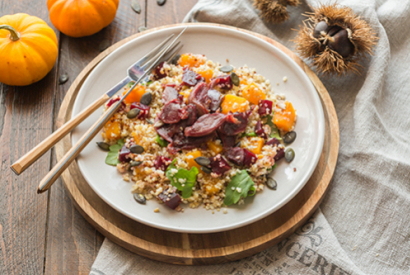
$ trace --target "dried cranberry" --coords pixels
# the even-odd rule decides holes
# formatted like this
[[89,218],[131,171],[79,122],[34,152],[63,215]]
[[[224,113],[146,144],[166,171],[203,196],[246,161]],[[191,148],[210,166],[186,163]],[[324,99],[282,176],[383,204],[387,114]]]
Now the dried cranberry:
[[154,77],[156,80],[161,79],[167,76],[167,72],[164,67],[164,62],[161,62],[154,70],[152,74],[154,75]]
[[257,121],[256,126],[255,124],[255,128],[254,130],[257,135],[265,139],[267,138],[267,136],[262,126],[261,121]]
[[253,153],[248,150],[243,148],[235,147],[226,152],[226,156],[228,160],[237,165],[242,167],[245,166],[245,167],[249,167],[257,161],[257,156]]
[[265,145],[269,145],[273,147],[276,145],[276,146],[280,144],[280,141],[278,139],[274,138],[273,138],[267,142],[266,143]]
[[219,129],[221,133],[229,136],[233,136],[238,134],[244,132],[247,126],[249,117],[249,112],[245,112],[241,113],[237,112],[233,114],[234,122],[230,121],[226,121]]
[[142,119],[146,119],[149,115],[150,107],[146,105],[142,104],[138,102],[136,102],[131,104],[130,109],[138,108],[140,111],[140,112],[137,117],[137,118]]
[[215,78],[211,79],[211,81],[209,85],[211,89],[217,86],[222,89],[228,90],[232,89],[233,85],[232,86],[231,76],[229,75],[222,75],[224,76],[219,76]]
[[209,91],[208,89],[207,95],[209,99],[209,107],[210,111],[214,112],[219,108],[223,98],[220,92],[216,90],[212,89],[210,89]]
[[180,101],[178,102],[182,102],[182,97],[175,88],[170,86],[166,86],[163,92],[162,97],[163,104],[167,104],[168,102],[172,100],[177,99]]
[[181,197],[176,193],[172,193],[166,194],[163,192],[158,195],[158,198],[162,200],[166,206],[167,205],[169,208],[174,209],[175,209],[180,205],[181,201]]
[[179,112],[180,114],[181,107],[177,98],[167,103],[163,108],[159,116],[159,120],[160,118],[164,123],[173,124],[177,123],[181,120]]
[[257,161],[257,156],[253,153],[250,151],[246,149],[243,149],[245,154],[244,159],[244,166],[249,167]]
[[258,110],[258,114],[262,117],[271,114],[273,109],[273,102],[269,100],[260,100],[258,105],[259,109]]
[[197,109],[197,111],[200,116],[209,113],[208,108],[210,100],[209,101],[208,94],[208,88],[206,84],[204,83],[198,83],[193,89],[190,93],[188,100],[188,102],[195,105]]
[[194,86],[199,82],[203,81],[204,79],[199,75],[193,71],[186,67],[185,66],[182,78],[182,84],[190,87]]
[[128,158],[128,156],[131,152],[125,145],[120,149],[119,154],[119,161],[122,162],[128,162],[132,159]]
[[204,136],[209,134],[213,132],[224,123],[225,119],[225,115],[221,113],[211,113],[213,114],[208,114],[204,115],[197,120],[192,126],[186,128],[185,130],[185,134],[187,137],[192,136],[190,137],[195,137]]
[[157,156],[154,162],[154,165],[157,170],[161,170],[166,171],[167,167],[169,166],[172,161],[171,159],[161,156]]
[[113,106],[111,105],[118,101],[121,99],[118,97],[114,97],[116,98],[111,98],[108,102],[106,106],[108,107]]
[[217,156],[213,157],[210,158],[211,163],[210,164],[213,174],[214,173],[218,175],[223,175],[223,174],[231,169],[231,167],[225,159],[219,153]]
[[285,156],[285,152],[284,148],[279,148],[277,151],[276,156],[275,154],[274,160],[277,161],[281,159]]

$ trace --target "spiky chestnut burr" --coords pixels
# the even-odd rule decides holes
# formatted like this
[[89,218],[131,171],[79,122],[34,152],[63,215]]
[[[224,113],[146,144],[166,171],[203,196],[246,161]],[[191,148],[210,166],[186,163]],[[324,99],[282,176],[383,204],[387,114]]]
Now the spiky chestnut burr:
[[340,75],[351,72],[358,74],[361,67],[358,62],[367,54],[373,54],[372,48],[377,42],[378,38],[373,30],[366,21],[357,16],[350,8],[334,4],[329,5],[323,5],[313,9],[313,12],[305,14],[308,18],[303,22],[303,26],[300,26],[297,37],[293,40],[297,44],[296,49],[302,57],[313,59],[313,64],[319,72],[326,74],[335,74]]
[[287,6],[297,6],[301,3],[300,2],[299,0],[255,0],[254,2],[254,6],[261,11],[261,15],[266,21],[276,23],[281,23],[285,21],[289,18],[289,15],[287,11]]

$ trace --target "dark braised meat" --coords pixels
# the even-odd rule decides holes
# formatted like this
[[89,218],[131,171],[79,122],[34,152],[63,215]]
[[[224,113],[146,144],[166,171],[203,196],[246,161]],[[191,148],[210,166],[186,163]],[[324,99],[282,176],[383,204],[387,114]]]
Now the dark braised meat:
[[219,137],[222,141],[223,147],[225,151],[235,146],[236,136],[228,136],[222,133],[218,130],[217,132]]
[[159,116],[159,120],[160,119],[165,123],[169,124],[173,124],[177,123],[181,120],[180,113],[181,107],[178,99],[174,99],[165,104]]
[[219,87],[221,89],[228,90],[232,89],[233,85],[232,86],[231,76],[229,75],[222,75],[224,76],[219,76],[215,78],[211,79],[210,83],[209,85],[211,89],[215,87]]
[[190,126],[194,124],[197,119],[197,110],[195,105],[193,104],[188,104],[187,106],[183,107],[180,111],[180,116],[181,120],[185,120],[186,118],[186,126]]
[[221,103],[223,99],[223,97],[219,91],[213,89],[209,89],[207,94],[209,99],[209,110],[212,112],[216,112],[220,106]]
[[188,103],[193,104],[196,106],[199,116],[201,116],[209,113],[208,107],[210,102],[209,98],[208,97],[208,88],[206,84],[207,83],[202,82],[198,84],[197,84],[189,94]]
[[233,119],[229,120],[229,116],[227,114],[227,120],[219,129],[220,132],[225,135],[232,136],[239,134],[245,131],[246,127],[248,123],[250,112],[237,112],[233,114]]
[[173,142],[170,146],[178,150],[184,149],[185,150],[190,150],[195,148],[199,148],[203,147],[206,148],[206,142],[214,138],[216,133],[212,133],[208,135],[199,137],[186,137],[182,132],[175,135],[174,134]]
[[164,90],[163,92],[162,99],[163,104],[167,104],[168,102],[172,100],[177,99],[180,101],[178,102],[182,102],[182,97],[175,88],[176,87],[169,86],[167,85]]
[[191,87],[195,86],[198,82],[203,82],[204,80],[202,76],[189,69],[190,68],[186,67],[185,66],[182,78],[182,85],[190,86]]
[[226,117],[224,114],[220,113],[213,113],[211,114],[207,114],[202,116],[191,126],[186,128],[185,131],[185,135],[188,137],[195,137],[204,136],[216,131],[224,122]]

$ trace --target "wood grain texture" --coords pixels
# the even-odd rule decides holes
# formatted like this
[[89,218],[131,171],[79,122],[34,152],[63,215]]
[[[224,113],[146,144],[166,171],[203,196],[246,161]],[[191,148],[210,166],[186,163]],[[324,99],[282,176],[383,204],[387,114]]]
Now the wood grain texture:
[[[104,238],[94,227],[90,225],[74,207],[60,179],[59,179],[49,191],[50,194],[48,219],[45,268],[45,274],[89,274],[92,265]],[[56,106],[60,106],[66,94],[69,87],[74,83],[76,78],[85,67],[90,64],[94,58],[100,55],[99,46],[102,41],[106,39],[113,44],[118,41],[138,32],[138,27],[145,25],[145,20],[146,8],[144,0],[139,0],[142,10],[141,14],[137,14],[131,9],[130,1],[121,1],[115,19],[109,26],[98,33],[89,37],[79,38],[71,38],[62,34],[60,44],[60,61],[59,66],[60,74],[67,73],[70,78],[68,82],[63,85],[59,86],[56,92]],[[56,161],[54,158],[51,165],[55,165]],[[56,107],[55,114],[60,110]],[[58,123],[55,119],[53,123]]]
[[181,23],[186,14],[189,12],[197,1],[187,0],[176,0],[172,1],[168,0],[164,6],[159,6],[155,0],[147,0],[147,10],[149,11],[147,14],[147,28],[153,28],[164,25],[168,25],[172,24]]
[[25,170],[35,161],[40,157],[52,147],[73,129],[107,101],[109,99],[109,95],[104,94],[76,116],[71,119],[66,123],[54,132],[26,154],[11,165],[11,169],[17,174],[21,174]]
[[[55,107],[55,90],[58,71],[57,65],[42,81],[26,87],[12,87],[0,84],[0,154],[1,158],[0,175],[0,274],[42,274],[44,268],[45,238],[48,196],[40,197],[33,192],[42,176],[50,170],[50,151],[46,154],[23,175],[18,178],[10,169],[10,165],[18,158],[35,146],[53,132],[53,111]],[[31,0],[22,0],[20,1],[0,1],[0,16],[22,12],[34,15],[44,20],[51,26],[45,1],[40,1],[34,5]]]
[[[224,232],[208,234],[181,234],[152,228],[134,221],[115,211],[98,197],[85,181],[78,169],[77,163],[73,163],[63,174],[65,186],[75,205],[88,221],[106,236],[118,244],[136,253],[153,259],[176,264],[212,264],[235,260],[252,255],[275,244],[292,233],[309,218],[318,207],[324,196],[331,180],[336,164],[339,145],[339,137],[337,116],[332,102],[324,86],[313,72],[291,51],[277,42],[261,35],[240,29],[233,28],[261,38],[279,48],[294,60],[307,73],[321,98],[324,109],[326,125],[324,147],[317,167],[311,178],[305,186],[289,203],[273,214],[253,224],[240,228]],[[60,125],[70,118],[72,106],[81,85],[72,85],[63,103],[58,116],[58,121]],[[96,58],[90,65],[86,67],[76,80],[75,84],[82,83],[83,79],[94,66],[113,50],[138,35],[134,36],[118,43]],[[71,147],[71,142],[69,136],[56,146],[57,158],[61,158]]]

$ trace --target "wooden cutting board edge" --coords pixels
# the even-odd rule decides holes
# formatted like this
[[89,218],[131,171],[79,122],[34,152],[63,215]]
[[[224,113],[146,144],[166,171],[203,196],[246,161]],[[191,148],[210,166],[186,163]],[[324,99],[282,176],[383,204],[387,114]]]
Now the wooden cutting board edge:
[[[199,237],[194,234],[180,233],[181,247],[171,247],[164,244],[154,243],[129,233],[118,225],[113,224],[110,220],[99,213],[92,204],[94,200],[88,201],[76,184],[87,184],[83,178],[78,168],[77,163],[73,163],[62,175],[65,187],[75,206],[84,217],[106,237],[123,247],[135,253],[152,259],[169,263],[189,265],[202,264],[213,264],[236,260],[255,254],[279,242],[291,234],[310,217],[321,203],[328,188],[336,166],[339,146],[339,129],[337,115],[332,101],[325,87],[313,71],[293,52],[279,43],[265,36],[245,30],[224,25],[205,23],[197,23],[201,25],[219,26],[244,32],[262,39],[280,49],[289,56],[304,70],[317,90],[323,105],[326,124],[325,142],[322,155],[317,169],[321,169],[316,187],[300,208],[279,227],[273,230],[242,243],[210,248],[205,246],[192,248],[190,239]],[[116,43],[100,54],[84,68],[73,83],[67,93],[60,108],[57,120],[57,128],[70,119],[74,101],[85,79],[98,63],[120,46],[137,37],[147,33],[166,28],[177,26],[192,25],[190,24],[177,24],[155,28],[136,34]],[[58,161],[66,153],[71,146],[71,137],[67,136],[56,145],[56,153]],[[213,238],[219,235],[224,238],[231,233],[238,234],[238,229],[219,233],[213,233]],[[171,233],[163,231],[165,235]],[[257,221],[254,226],[258,228]]]

